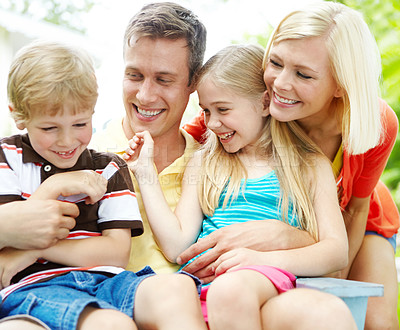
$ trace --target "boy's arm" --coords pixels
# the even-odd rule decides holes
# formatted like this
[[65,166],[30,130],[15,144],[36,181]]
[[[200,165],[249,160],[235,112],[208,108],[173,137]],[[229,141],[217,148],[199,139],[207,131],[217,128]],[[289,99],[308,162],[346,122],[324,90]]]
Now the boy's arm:
[[101,236],[82,239],[66,239],[58,241],[58,243],[51,247],[46,249],[26,250],[20,250],[12,248],[6,248],[0,251],[0,266],[1,288],[8,286],[13,276],[34,263],[38,259],[42,258],[49,261],[67,266],[76,267],[113,266],[125,268],[129,260],[131,239],[131,229],[109,229],[103,231]]
[[131,234],[131,229],[108,229],[102,231],[102,235],[83,239],[67,239],[59,241],[56,245],[44,250],[37,250],[38,257],[53,262],[69,266],[85,267],[98,266],[113,266],[125,268],[128,262],[130,254]]

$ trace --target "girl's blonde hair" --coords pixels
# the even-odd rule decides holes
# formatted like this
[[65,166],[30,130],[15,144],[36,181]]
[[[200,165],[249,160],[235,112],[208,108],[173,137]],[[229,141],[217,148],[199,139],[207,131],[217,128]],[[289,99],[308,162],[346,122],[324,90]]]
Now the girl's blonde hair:
[[74,111],[78,112],[83,110],[94,109],[98,95],[98,86],[92,61],[88,54],[82,50],[74,47],[56,42],[36,40],[18,51],[10,67],[7,89],[9,101],[14,109],[11,113],[16,123],[30,121],[33,111],[43,112],[48,111],[52,114],[62,111],[65,102],[72,101],[75,107]]
[[[295,122],[279,122],[269,116],[263,129],[261,138],[257,143],[257,148],[258,155],[264,155],[270,159],[281,186],[281,197],[279,205],[283,211],[283,220],[288,222],[288,215],[289,205],[292,204],[294,212],[298,216],[300,227],[307,231],[317,239],[317,228],[315,215],[313,209],[313,191],[311,184],[310,168],[314,165],[312,155],[320,154],[319,150]],[[226,88],[243,97],[261,103],[266,89],[263,78],[262,62],[264,52],[261,47],[253,45],[233,45],[225,48],[208,60],[200,71],[198,83],[202,82],[205,78],[211,78],[216,85]],[[208,136],[202,150],[202,162],[199,189],[200,203],[204,214],[211,216],[218,205],[221,193],[226,186],[228,190],[222,207],[227,207],[228,202],[236,198],[240,192],[241,180],[247,177],[247,172],[237,153],[227,153],[213,132],[208,130]]]
[[323,37],[329,54],[331,70],[335,80],[345,93],[338,103],[337,115],[342,125],[343,145],[350,154],[361,154],[378,145],[381,137],[381,125],[379,105],[379,85],[381,70],[380,54],[374,38],[360,13],[340,3],[322,2],[308,7],[302,10],[295,11],[286,16],[275,29],[268,43],[263,66],[267,64],[272,46],[282,41],[290,39],[300,39],[314,37]]

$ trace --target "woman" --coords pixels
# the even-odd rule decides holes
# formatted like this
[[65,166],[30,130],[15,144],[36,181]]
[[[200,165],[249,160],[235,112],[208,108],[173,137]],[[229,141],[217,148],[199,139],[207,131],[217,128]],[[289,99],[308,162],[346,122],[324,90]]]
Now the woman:
[[[337,180],[338,192],[349,239],[349,265],[339,276],[350,279],[385,284],[384,297],[369,298],[365,329],[398,329],[397,304],[398,287],[394,255],[397,231],[399,226],[399,213],[385,186],[379,180],[394,144],[398,130],[398,120],[392,109],[383,101],[378,98],[380,71],[380,58],[376,43],[367,26],[359,13],[341,4],[329,2],[324,2],[290,14],[282,20],[274,32],[267,47],[264,62],[264,78],[271,97],[270,112],[273,117],[281,121],[295,120],[331,161]],[[202,249],[214,245],[210,239],[207,246],[203,241]],[[214,241],[221,241],[221,237],[214,236]]]
[[281,22],[271,37],[264,59],[264,79],[271,92],[270,114],[280,121],[295,120],[331,160],[337,179],[338,190],[349,239],[349,265],[342,273],[342,277],[358,280],[385,284],[385,294],[383,298],[370,298],[365,328],[382,329],[389,325],[398,330],[397,307],[397,280],[394,255],[397,231],[399,226],[399,215],[387,189],[379,180],[396,139],[398,128],[398,120],[392,109],[378,98],[380,70],[380,58],[375,41],[366,24],[359,13],[341,4],[327,2],[289,15]]

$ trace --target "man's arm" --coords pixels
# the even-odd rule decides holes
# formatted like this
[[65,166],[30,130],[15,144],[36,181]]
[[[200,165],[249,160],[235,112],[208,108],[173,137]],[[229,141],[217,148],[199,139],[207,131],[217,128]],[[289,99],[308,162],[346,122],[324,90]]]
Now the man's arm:
[[69,230],[75,226],[75,219],[79,213],[78,207],[74,204],[51,200],[28,200],[24,201],[16,201],[0,205],[0,249],[7,247],[12,247],[20,249],[40,249],[47,248],[55,244],[58,240],[66,238],[69,234]]
[[203,238],[183,252],[178,259],[178,264],[183,264],[204,251],[209,250],[185,267],[184,270],[197,276],[208,284],[214,277],[214,273],[212,267],[214,262],[224,253],[236,248],[246,248],[258,251],[265,251],[282,250],[298,248],[313,244],[315,241],[308,232],[296,228],[278,220],[266,220],[264,221],[251,221],[239,224],[232,225],[222,228]]

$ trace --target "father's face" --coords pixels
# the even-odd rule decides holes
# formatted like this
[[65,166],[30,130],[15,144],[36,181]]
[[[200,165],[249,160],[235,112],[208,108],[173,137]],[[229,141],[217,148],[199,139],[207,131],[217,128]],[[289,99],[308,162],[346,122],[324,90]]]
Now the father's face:
[[143,37],[136,40],[132,40],[131,47],[126,47],[124,56],[125,62],[125,70],[123,84],[123,97],[126,114],[124,125],[125,133],[129,139],[134,132],[148,130],[154,138],[162,137],[168,134],[175,134],[180,125],[181,119],[193,90],[188,84],[189,77],[188,58],[189,54],[186,45],[186,40],[151,39],[147,37]]

